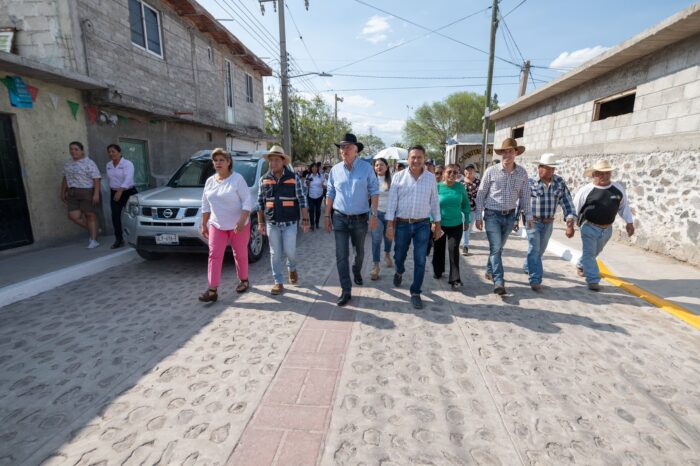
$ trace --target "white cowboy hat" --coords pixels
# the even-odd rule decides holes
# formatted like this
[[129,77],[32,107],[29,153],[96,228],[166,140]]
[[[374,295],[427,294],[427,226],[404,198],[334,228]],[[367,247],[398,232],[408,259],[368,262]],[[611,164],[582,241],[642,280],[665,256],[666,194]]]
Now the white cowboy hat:
[[608,160],[603,159],[597,161],[592,167],[585,170],[584,176],[588,177],[592,177],[594,172],[610,172],[614,170]]
[[542,154],[538,163],[538,165],[542,165],[550,167],[557,167],[560,163],[559,159],[558,158],[555,154],[551,153],[546,153]]
[[291,163],[291,158],[289,155],[285,154],[284,150],[281,146],[275,145],[274,144],[264,156],[264,158],[269,159],[270,156],[277,156],[282,157],[285,161],[285,165],[287,165]]

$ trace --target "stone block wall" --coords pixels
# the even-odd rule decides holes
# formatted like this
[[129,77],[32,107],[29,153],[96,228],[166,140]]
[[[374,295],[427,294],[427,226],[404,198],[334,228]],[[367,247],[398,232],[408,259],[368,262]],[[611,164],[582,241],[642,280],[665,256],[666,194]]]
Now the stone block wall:
[[[615,222],[613,239],[666,255],[700,267],[700,192],[698,188],[700,177],[700,146],[690,150],[639,152],[608,154],[593,153],[565,156],[563,164],[557,168],[557,173],[565,179],[573,195],[576,190],[590,181],[584,174],[585,169],[593,165],[597,159],[608,158],[614,167],[613,180],[621,182],[626,189],[634,219],[636,233],[629,239],[624,229],[624,221],[618,217]],[[536,176],[538,156],[528,155],[529,150],[517,161],[524,165],[531,176]]]
[[[511,127],[524,124],[524,137],[520,140],[530,151],[569,150],[576,152],[586,152],[583,147],[596,146],[596,151],[615,153],[623,146],[643,150],[650,138],[700,133],[700,35],[696,35],[582,85],[566,93],[535,105],[529,109],[496,121],[496,141],[509,137]],[[636,95],[633,113],[608,118],[604,120],[593,121],[595,101],[636,87]],[[656,149],[672,148],[667,145]],[[674,144],[673,149],[682,147]]]

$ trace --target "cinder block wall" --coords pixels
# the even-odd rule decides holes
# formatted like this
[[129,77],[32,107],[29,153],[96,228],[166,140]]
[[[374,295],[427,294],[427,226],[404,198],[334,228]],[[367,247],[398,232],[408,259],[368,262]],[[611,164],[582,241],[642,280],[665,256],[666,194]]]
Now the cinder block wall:
[[[564,164],[557,171],[567,180],[572,192],[589,181],[582,176],[585,168],[602,158],[610,159],[616,169],[613,179],[620,181],[626,186],[635,218],[637,233],[632,239],[627,239],[622,221],[617,223],[614,238],[700,266],[700,195],[696,187],[700,184],[700,37],[699,34],[581,86],[563,95],[547,100],[524,111],[496,121],[496,145],[509,136],[511,127],[525,123],[524,137],[519,140],[528,149],[519,161],[525,165],[532,176],[536,175],[536,161],[543,152],[553,152],[563,156]],[[637,87],[633,113],[592,122],[595,100]]]

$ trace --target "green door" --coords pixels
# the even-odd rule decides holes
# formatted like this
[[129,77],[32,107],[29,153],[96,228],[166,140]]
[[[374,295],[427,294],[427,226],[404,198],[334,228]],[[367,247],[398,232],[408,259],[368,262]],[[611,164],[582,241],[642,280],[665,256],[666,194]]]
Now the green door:
[[149,189],[150,173],[148,162],[147,149],[146,141],[130,139],[120,139],[120,145],[122,149],[122,156],[133,163],[134,167],[134,180],[135,186],[138,191]]

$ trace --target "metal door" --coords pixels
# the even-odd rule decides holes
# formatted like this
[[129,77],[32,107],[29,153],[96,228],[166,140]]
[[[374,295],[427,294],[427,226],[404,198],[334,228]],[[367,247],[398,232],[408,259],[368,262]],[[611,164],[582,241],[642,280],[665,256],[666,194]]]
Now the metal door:
[[12,125],[12,121],[9,115],[0,114],[0,250],[12,248],[33,243],[33,238],[20,165]]
[[149,168],[146,141],[130,139],[120,139],[120,145],[122,149],[122,156],[133,163],[134,167],[134,180],[135,186],[138,191],[142,191],[148,189],[150,184],[150,172]]

